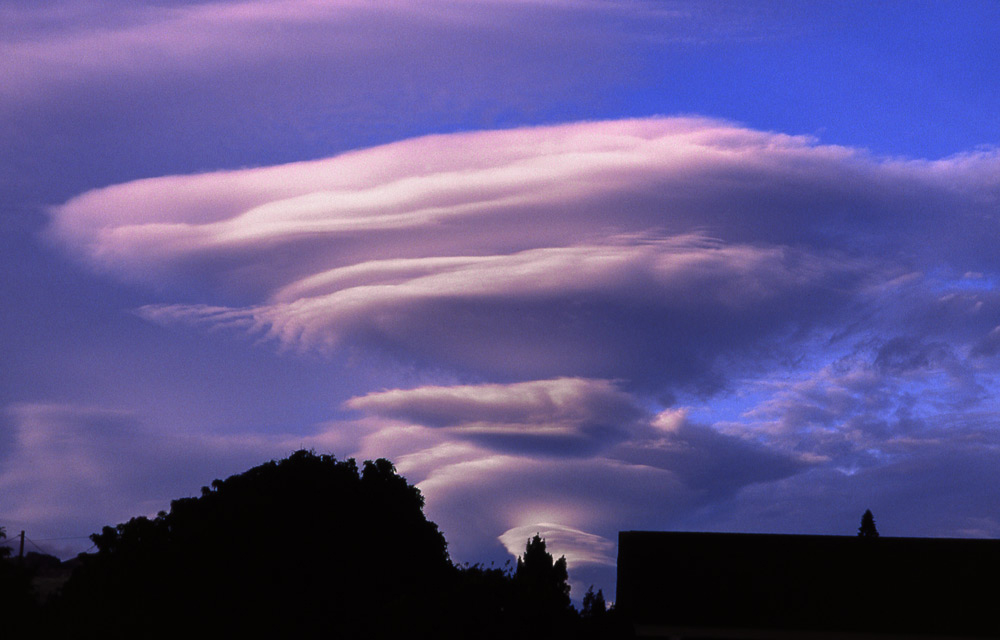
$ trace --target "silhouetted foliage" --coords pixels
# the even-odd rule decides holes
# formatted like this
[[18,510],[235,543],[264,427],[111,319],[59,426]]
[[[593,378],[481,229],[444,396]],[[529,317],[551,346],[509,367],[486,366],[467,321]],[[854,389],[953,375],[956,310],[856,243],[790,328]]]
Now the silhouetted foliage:
[[60,594],[50,600],[45,611],[46,634],[63,638],[173,638],[184,635],[244,638],[284,637],[307,638],[521,638],[620,637],[627,626],[606,609],[602,593],[589,591],[584,601],[589,619],[582,621],[570,603],[566,557],[554,560],[538,534],[529,540],[515,566],[452,565],[442,533],[424,517],[422,496],[386,460],[366,461],[360,471],[354,462],[300,450],[284,460],[273,461],[202,488],[200,496],[172,501],[170,510],[153,518],[139,517],[92,535],[98,553],[80,556],[74,562],[76,569]]
[[510,638],[518,636],[517,622],[512,615],[515,609],[515,594],[513,580],[513,573],[508,562],[504,567],[487,567],[480,564],[466,565],[458,569],[458,582],[451,600],[453,606],[451,614],[455,623],[455,637],[466,638]]
[[877,538],[879,535],[875,525],[875,523],[872,512],[870,510],[866,510],[862,517],[860,526],[858,530],[858,536],[868,538]]
[[577,615],[571,604],[566,560],[564,556],[555,561],[547,550],[545,542],[538,534],[527,541],[525,552],[518,560],[513,579],[516,596],[515,604],[520,626],[539,635],[568,634]]
[[551,610],[563,610],[570,607],[570,590],[566,560],[564,556],[556,560],[546,551],[546,542],[537,535],[528,540],[524,555],[518,558],[515,580],[521,590],[542,607]]
[[592,585],[584,596],[582,602],[580,628],[579,637],[585,640],[593,640],[617,638],[634,638],[634,630],[631,624],[620,616],[614,607],[608,608],[603,593],[600,589],[595,593]]
[[354,460],[338,461],[333,457],[300,450],[282,461],[270,462],[202,488],[201,497],[176,500],[154,519],[136,518],[92,536],[99,552],[86,560],[67,583],[58,608],[65,635],[123,637],[142,627],[142,636],[171,637],[180,633],[232,637],[339,637],[363,633],[369,637],[421,637],[438,635],[440,596],[451,588],[455,571],[448,558],[445,540],[435,524],[424,518],[422,496],[385,460],[365,462],[360,473]]
[[[22,635],[33,615],[35,610],[35,602],[32,592],[30,581],[30,575],[21,562],[16,559],[11,558],[11,549],[4,545],[0,545],[0,637],[18,637]],[[6,539],[5,529],[0,526],[0,541]]]
[[583,598],[582,602],[581,615],[585,618],[595,618],[604,616],[607,612],[607,606],[601,588],[595,593],[593,590],[593,585],[591,585]]

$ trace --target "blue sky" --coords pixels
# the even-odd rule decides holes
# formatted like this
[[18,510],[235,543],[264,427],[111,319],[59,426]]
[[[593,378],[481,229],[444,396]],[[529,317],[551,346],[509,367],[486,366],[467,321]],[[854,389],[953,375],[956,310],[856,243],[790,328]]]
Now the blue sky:
[[[1000,351],[1000,297],[997,293],[1000,190],[999,6],[993,2],[635,2],[508,0],[361,3],[357,2],[103,3],[56,1],[0,7],[0,270],[0,524],[40,540],[84,535],[137,514],[151,514],[216,478],[304,446],[344,457],[388,457],[421,488],[458,561],[504,560],[538,530],[568,559],[577,598],[591,582],[613,591],[616,531],[643,529],[852,533],[863,510],[872,508],[884,535],[998,536],[996,393]],[[89,543],[67,540],[44,543],[64,556]]]

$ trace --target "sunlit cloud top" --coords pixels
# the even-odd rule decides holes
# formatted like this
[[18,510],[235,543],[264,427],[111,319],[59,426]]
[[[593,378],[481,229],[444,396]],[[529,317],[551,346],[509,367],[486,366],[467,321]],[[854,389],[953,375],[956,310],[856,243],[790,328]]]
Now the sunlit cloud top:
[[[699,118],[656,118],[426,137],[321,160],[266,168],[151,179],[90,191],[52,210],[51,238],[98,271],[172,291],[181,299],[140,309],[143,316],[156,321],[241,327],[293,350],[332,350],[360,346],[406,361],[430,362],[467,374],[529,380],[562,376],[623,380],[625,385],[663,393],[682,387],[711,391],[760,357],[791,358],[796,340],[812,339],[858,317],[874,317],[867,329],[906,331],[892,325],[905,315],[913,322],[959,304],[995,306],[990,294],[960,288],[966,271],[997,272],[994,245],[998,155],[986,152],[933,162],[877,158],[857,150],[818,144],[814,139],[754,131],[727,123]],[[948,328],[984,345],[997,323],[980,313]]]

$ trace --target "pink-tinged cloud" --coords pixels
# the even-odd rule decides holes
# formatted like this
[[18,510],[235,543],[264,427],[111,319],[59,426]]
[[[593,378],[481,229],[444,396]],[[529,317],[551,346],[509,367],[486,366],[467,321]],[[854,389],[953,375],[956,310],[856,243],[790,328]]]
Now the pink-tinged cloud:
[[596,422],[632,423],[644,413],[635,405],[632,397],[620,391],[606,380],[562,379],[505,384],[490,384],[422,387],[406,390],[398,389],[371,393],[346,402],[347,407],[432,427],[457,427],[463,429],[510,430],[514,432],[543,433],[550,429],[559,432],[571,431],[584,424]]
[[[415,455],[423,461],[436,460],[423,470],[418,486],[427,498],[427,512],[440,526],[449,540],[452,556],[460,561],[497,556],[498,552],[523,553],[525,541],[536,532],[544,536],[556,556],[565,554],[574,580],[574,597],[580,598],[588,583],[613,584],[614,541],[620,528],[653,529],[671,528],[693,515],[730,500],[746,487],[787,477],[804,468],[791,458],[717,434],[684,433],[677,437],[656,433],[651,424],[649,429],[622,447],[586,456],[566,456],[555,446],[550,452],[502,453],[487,443],[458,452],[439,429],[425,429],[442,435],[443,456],[433,456],[433,447]],[[628,450],[661,451],[661,458],[627,460]],[[399,466],[405,474],[411,471],[405,457]],[[697,468],[705,462],[710,463],[705,471]],[[710,482],[703,476],[714,475]]]
[[365,437],[361,450],[366,458],[371,451],[388,451],[398,468],[425,493],[428,514],[443,527],[457,561],[523,553],[526,538],[538,533],[544,537],[552,554],[566,556],[573,576],[576,597],[580,597],[589,583],[612,584],[616,530],[625,521],[632,527],[660,528],[721,500],[731,499],[747,486],[775,481],[801,472],[809,466],[800,456],[769,449],[748,439],[724,435],[707,426],[692,424],[681,410],[654,415],[640,406],[638,399],[607,380],[555,379],[504,384],[434,385],[370,393],[350,400],[346,406],[365,413],[371,425],[383,424]]
[[579,600],[589,584],[605,585],[608,593],[614,582],[614,545],[621,522],[637,528],[661,528],[675,518],[700,506],[696,496],[668,471],[640,465],[630,465],[600,457],[576,458],[481,453],[477,456],[440,466],[418,485],[427,498],[426,511],[447,536],[452,557],[461,562],[495,558],[499,560],[523,553],[527,538],[537,533],[546,538],[548,550],[556,556],[566,555],[573,587],[572,596]]
[[637,405],[635,398],[621,391],[608,381],[563,378],[506,384],[488,384],[449,386],[431,386],[375,392],[349,400],[345,406],[378,417],[431,428],[445,432],[449,438],[474,442],[496,450],[569,455],[588,455],[649,429],[647,412]]
[[547,550],[554,558],[565,557],[568,565],[578,566],[586,564],[593,564],[615,566],[614,542],[602,537],[557,524],[543,522],[513,528],[503,533],[499,538],[506,548],[513,556],[523,556],[527,541],[537,534],[545,540]]
[[[320,243],[324,251],[315,260],[332,268],[358,264],[358,252],[369,258],[487,255],[556,245],[571,246],[619,234],[657,232],[670,236],[699,232],[733,241],[762,239],[761,231],[781,230],[783,236],[800,231],[775,227],[792,216],[808,230],[808,217],[829,214],[829,203],[808,213],[802,207],[820,203],[845,179],[862,178],[870,184],[847,187],[850,192],[879,181],[888,170],[848,149],[818,146],[806,138],[756,132],[702,118],[663,118],[592,123],[426,137],[320,160],[266,168],[152,179],[91,191],[55,209],[52,232],[91,262],[124,277],[138,277],[139,262],[149,271],[214,253],[233,261],[235,269],[293,245],[301,250]],[[916,178],[929,171],[918,167],[911,171]],[[782,182],[788,202],[780,201]]]
[[[618,522],[627,521],[650,526],[656,521],[662,522],[697,504],[697,495],[685,487],[670,471],[641,465],[632,465],[602,458],[567,458],[490,453],[483,449],[477,457],[439,467],[417,485],[427,497],[427,510],[448,536],[451,531],[456,532],[454,548],[458,558],[476,557],[470,551],[484,546],[484,540],[496,540],[507,531],[519,527],[530,527],[545,523],[586,531],[612,539]],[[649,511],[656,504],[656,512]]]
[[[387,264],[368,262],[312,277],[309,284],[296,283],[280,290],[274,302],[247,308],[223,308],[200,305],[152,305],[139,310],[143,317],[166,324],[180,321],[216,327],[242,327],[291,350],[330,350],[351,346],[386,352],[402,360],[432,361],[458,369],[527,377],[571,375],[634,379],[659,367],[661,379],[672,383],[685,376],[696,383],[712,365],[712,353],[703,355],[689,337],[707,332],[705,346],[737,350],[835,302],[842,297],[841,287],[856,287],[869,276],[866,262],[834,256],[814,256],[791,249],[728,245],[696,237],[675,237],[667,239],[642,238],[635,245],[625,239],[615,244],[534,249],[509,255],[466,258],[394,259]],[[821,297],[816,308],[804,308],[803,299]]]
[[[850,151],[812,146],[807,139],[753,132],[702,119],[654,119],[568,125],[530,129],[426,137],[317,161],[242,171],[150,179],[89,192],[55,209],[51,232],[95,265],[127,278],[200,258],[222,259],[222,269],[238,270],[296,247],[304,277],[320,273],[301,252],[313,247],[317,264],[333,268],[357,265],[362,257],[376,259],[486,255],[536,248],[585,244],[596,238],[655,231],[672,237],[705,229],[717,236],[712,217],[750,215],[754,201],[709,214],[699,209],[754,191],[768,193],[768,164],[785,177],[837,168]],[[789,211],[770,211],[769,217],[789,215]]]
[[[537,534],[546,542],[546,550],[555,558],[565,558],[570,571],[571,596],[577,600],[581,599],[589,586],[594,583],[590,580],[596,577],[600,583],[610,585],[609,575],[613,575],[616,563],[616,542],[607,538],[554,523],[541,522],[513,528],[503,533],[499,538],[506,549],[512,556],[519,557],[524,555],[527,541]],[[609,589],[608,596],[613,595]]]
[[[986,218],[998,158],[988,153],[935,162],[879,160],[856,150],[819,145],[811,139],[747,130],[724,122],[695,118],[655,118],[425,137],[321,160],[274,167],[142,180],[88,192],[53,210],[49,237],[96,269],[129,281],[145,282],[189,302],[168,302],[143,308],[142,315],[158,321],[243,327],[293,350],[363,348],[406,362],[431,363],[456,371],[528,379],[567,377],[645,379],[650,387],[668,388],[681,382],[707,391],[724,384],[720,358],[738,358],[749,349],[834,324],[885,297],[905,295],[904,275],[945,260],[990,267],[992,230]],[[929,245],[925,235],[947,220],[952,226]]]
[[[7,107],[24,109],[100,88],[129,96],[144,92],[151,81],[163,85],[195,80],[207,91],[231,98],[227,89],[243,90],[265,85],[264,102],[282,101],[274,92],[294,91],[335,112],[357,113],[360,103],[371,118],[386,117],[396,109],[480,108],[483,95],[504,92],[504,102],[536,107],[539,99],[552,103],[562,90],[581,89],[600,97],[579,71],[617,83],[621,68],[630,64],[627,46],[640,44],[641,32],[656,24],[660,41],[688,35],[692,20],[687,15],[663,10],[653,2],[616,3],[503,0],[454,1],[448,0],[361,2],[354,0],[252,0],[139,4],[116,1],[97,3],[58,0],[51,2],[0,7],[0,101],[0,113]],[[611,35],[605,25],[613,19],[620,30]],[[717,36],[727,30],[709,24]],[[559,55],[537,55],[555,48]]]
[[[5,94],[30,100],[31,94],[104,76],[133,79],[153,69],[176,72],[245,64],[255,59],[301,58],[318,53],[318,33],[337,34],[340,51],[366,51],[375,45],[360,34],[352,34],[348,27],[384,16],[392,20],[408,13],[402,3],[379,3],[378,7],[350,0],[327,2],[304,2],[280,0],[276,2],[225,2],[178,4],[174,6],[121,7],[117,15],[109,16],[101,7],[85,4],[77,6],[56,3],[49,13],[37,9],[6,8],[7,19],[21,23],[20,35],[4,42],[3,55],[13,63],[4,68]],[[298,44],[289,32],[300,35]],[[370,28],[369,37],[378,32]]]

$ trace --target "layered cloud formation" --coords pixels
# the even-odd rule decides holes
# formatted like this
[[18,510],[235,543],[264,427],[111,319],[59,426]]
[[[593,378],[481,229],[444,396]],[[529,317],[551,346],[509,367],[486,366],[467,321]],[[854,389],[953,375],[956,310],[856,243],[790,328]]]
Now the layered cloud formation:
[[[361,361],[422,371],[422,383],[407,388],[375,389],[344,404],[368,425],[356,444],[361,455],[389,455],[428,495],[428,508],[465,558],[488,542],[516,551],[533,532],[545,530],[578,566],[606,572],[618,528],[672,527],[795,528],[794,510],[808,507],[811,491],[824,491],[832,517],[854,519],[861,484],[872,488],[874,503],[904,468],[931,483],[953,473],[956,459],[995,460],[1000,268],[1000,154],[989,150],[933,161],[873,157],[862,151],[703,118],[651,118],[423,137],[312,162],[136,181],[87,192],[52,210],[48,237],[94,270],[159,291],[163,301],[137,310],[156,323],[249,333],[271,347],[296,353],[351,353]],[[996,529],[995,518],[975,522],[930,523],[905,532],[955,534]]]
[[242,325],[293,349],[331,349],[357,344],[472,374],[522,379],[574,376],[625,380],[627,385],[662,391],[687,384],[709,390],[726,384],[721,359],[738,358],[752,350],[778,353],[774,345],[843,327],[865,314],[887,331],[904,315],[923,314],[923,326],[911,328],[923,336],[942,313],[956,316],[952,326],[988,354],[995,317],[989,276],[996,268],[997,154],[987,152],[935,162],[882,160],[803,138],[745,130],[722,122],[699,119],[650,119],[427,137],[313,162],[258,169],[146,180],[93,191],[54,209],[51,235],[99,271],[172,289],[196,303],[166,303],[141,310],[151,320]]

